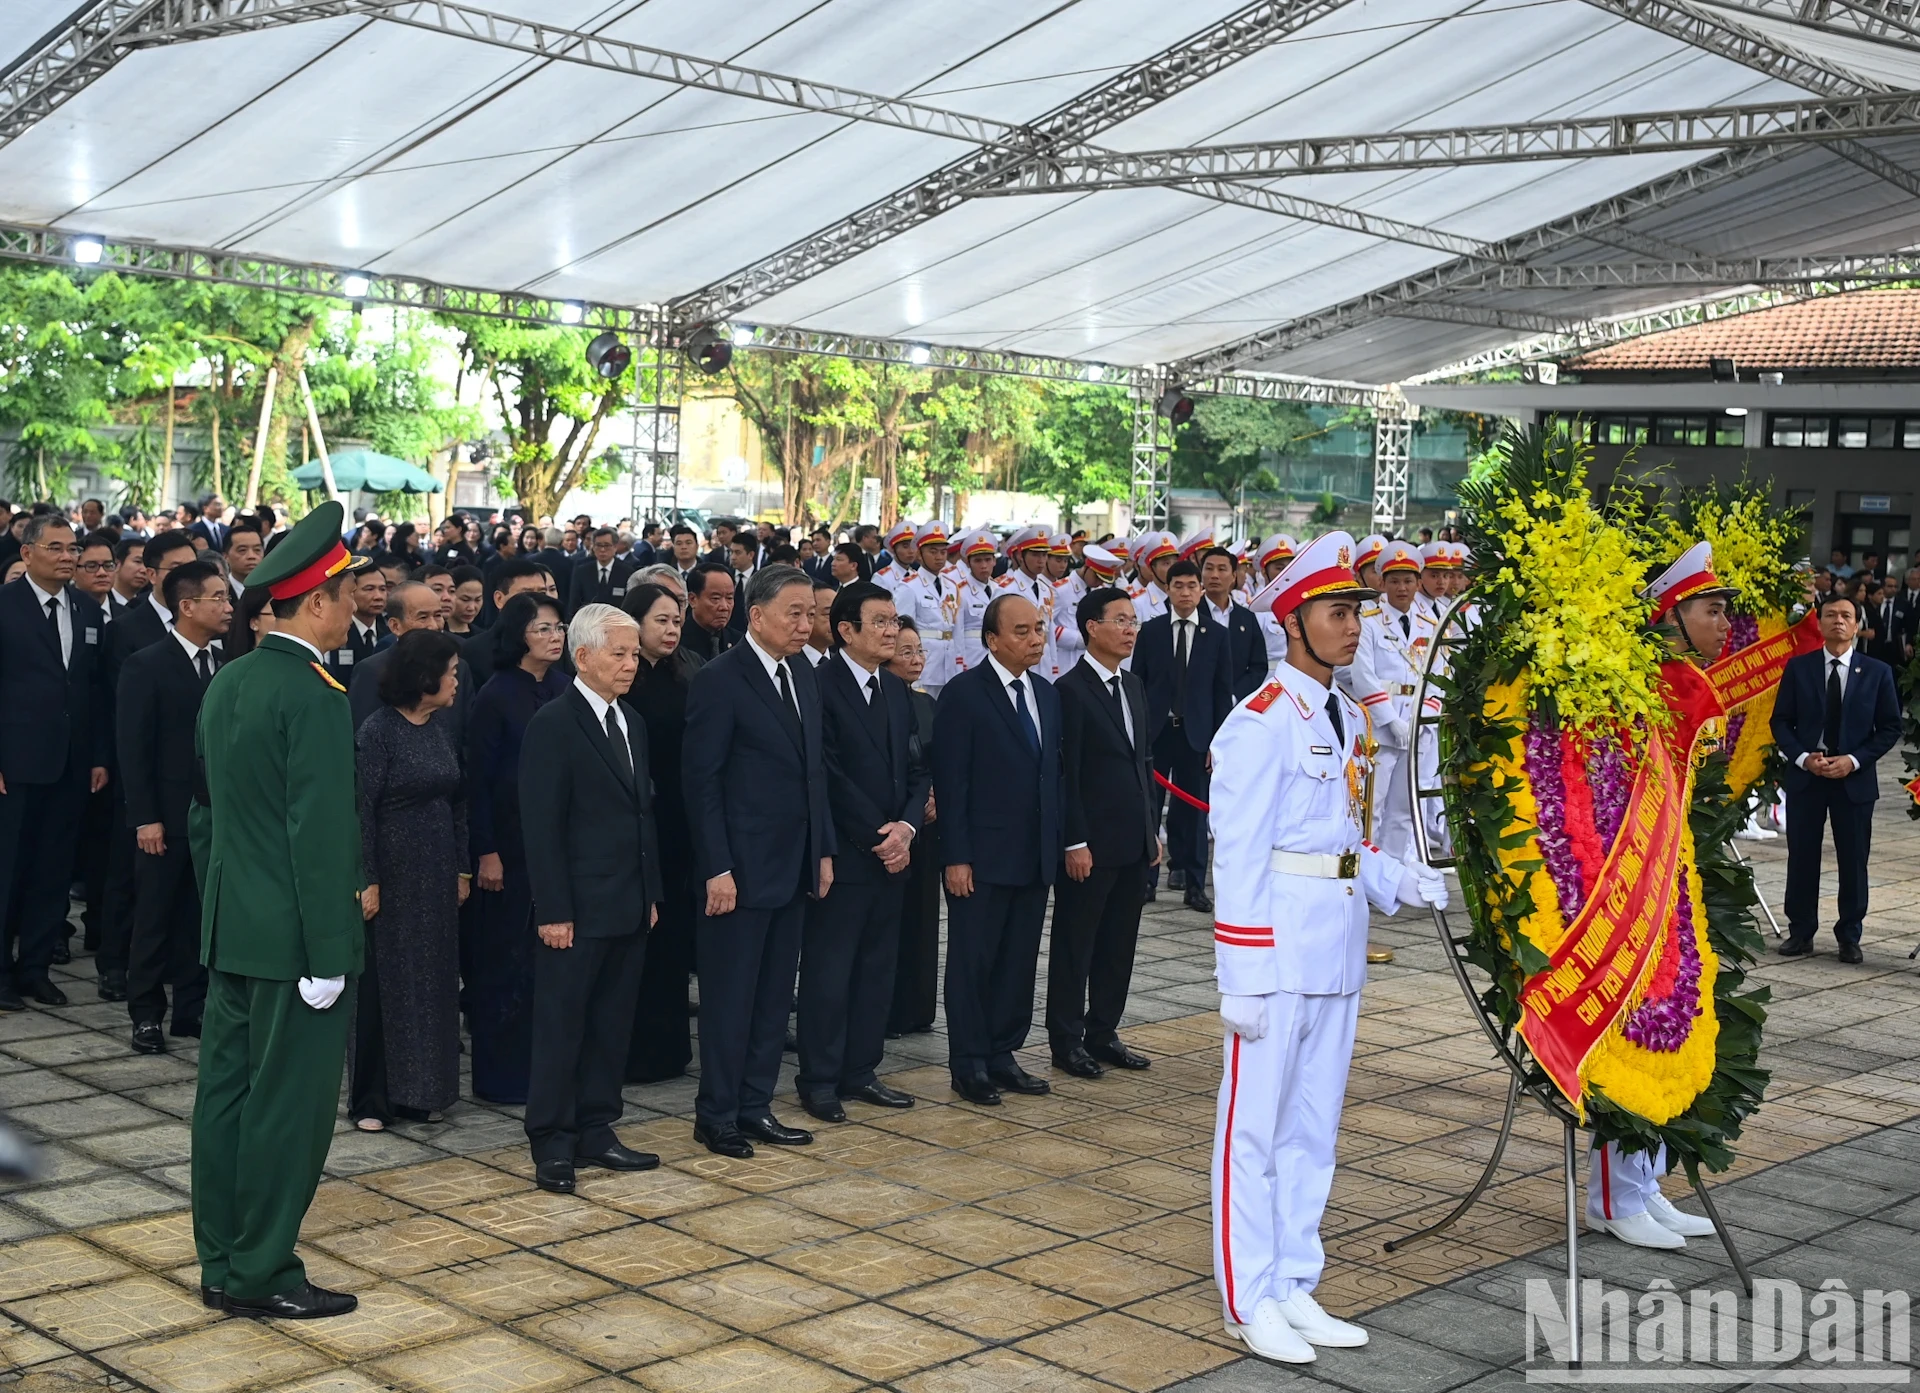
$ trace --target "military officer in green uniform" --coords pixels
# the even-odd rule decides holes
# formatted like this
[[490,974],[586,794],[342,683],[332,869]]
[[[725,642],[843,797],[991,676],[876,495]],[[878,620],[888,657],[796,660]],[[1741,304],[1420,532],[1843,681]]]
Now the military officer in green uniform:
[[354,778],[354,741],[346,692],[322,667],[322,655],[344,645],[354,606],[342,583],[367,560],[350,557],[342,543],[343,508],[329,500],[303,519],[248,577],[247,588],[268,590],[278,627],[256,649],[219,669],[203,701],[196,737],[210,817],[204,871],[202,958],[209,972],[192,1140],[193,1219],[205,1305],[237,1314],[302,1319],[352,1312],[357,1298],[313,1286],[294,1250],[299,1228],[315,1193],[333,1131],[352,1010],[339,1002],[347,980],[363,969],[362,863]]

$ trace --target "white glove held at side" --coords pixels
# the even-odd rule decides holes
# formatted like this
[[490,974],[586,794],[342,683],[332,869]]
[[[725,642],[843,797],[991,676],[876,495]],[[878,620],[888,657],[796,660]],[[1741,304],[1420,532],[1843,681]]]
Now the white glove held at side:
[[304,977],[298,980],[298,988],[304,1003],[317,1010],[325,1010],[331,1007],[343,992],[346,980],[344,976],[323,979]]
[[1403,719],[1393,718],[1384,723],[1384,733],[1388,737],[1386,743],[1397,749],[1404,749],[1409,746],[1411,738],[1411,727],[1409,722]]
[[1400,902],[1407,905],[1423,903],[1443,911],[1448,907],[1449,897],[1444,876],[1438,871],[1410,861],[1405,866],[1399,892]]
[[1267,1031],[1267,1015],[1264,996],[1247,996],[1223,995],[1219,1010],[1223,1021],[1237,1034],[1246,1040],[1260,1040]]

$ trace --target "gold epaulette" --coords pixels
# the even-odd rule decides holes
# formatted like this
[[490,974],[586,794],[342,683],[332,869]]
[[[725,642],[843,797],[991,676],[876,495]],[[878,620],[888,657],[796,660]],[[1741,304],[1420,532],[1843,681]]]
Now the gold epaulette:
[[318,661],[311,661],[310,665],[326,684],[343,695],[348,689],[335,678]]

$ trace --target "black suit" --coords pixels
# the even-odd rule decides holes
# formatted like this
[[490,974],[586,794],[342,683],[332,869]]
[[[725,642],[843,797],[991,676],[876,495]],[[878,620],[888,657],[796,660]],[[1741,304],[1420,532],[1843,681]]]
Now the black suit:
[[624,759],[577,685],[539,710],[527,724],[519,766],[520,811],[536,924],[572,923],[573,943],[567,949],[535,944],[531,1061],[525,1127],[536,1163],[602,1152],[617,1141],[612,1127],[622,1114],[621,1090],[649,921],[663,893],[644,725],[636,712],[622,704],[628,750]]
[[1868,902],[1868,867],[1873,806],[1878,797],[1876,764],[1901,738],[1901,708],[1891,667],[1861,653],[1856,645],[1849,655],[1837,746],[1828,753],[1852,756],[1858,766],[1843,779],[1821,778],[1797,766],[1801,756],[1826,748],[1829,655],[1825,648],[1790,659],[1783,673],[1770,724],[1777,749],[1788,762],[1779,779],[1787,795],[1788,866],[1786,896],[1790,940],[1809,943],[1817,930],[1820,860],[1826,821],[1832,819],[1837,868],[1839,917],[1833,932],[1840,946],[1858,946]]
[[229,528],[228,523],[211,521],[203,518],[193,523],[187,530],[190,537],[199,537],[207,543],[207,549],[214,552],[224,552]]
[[[365,660],[353,665],[348,685],[351,721],[355,732],[380,707],[379,684],[384,669],[391,660],[394,641],[390,640]],[[470,702],[477,693],[479,682],[463,654],[457,660],[456,670],[458,681],[453,704],[443,719],[450,721],[449,736],[455,750],[464,754],[466,747],[466,723]]]
[[104,620],[99,605],[70,585],[62,591],[63,610],[69,616],[70,652],[66,654],[31,582],[24,576],[0,588],[0,773],[7,790],[0,798],[0,910],[5,912],[4,940],[0,940],[0,971],[11,960],[22,983],[44,979],[66,926],[73,847],[84,814],[92,769],[109,765],[111,712],[102,651]]
[[1864,608],[1861,631],[1871,630],[1875,637],[1864,646],[1868,655],[1886,663],[1897,672],[1903,667],[1906,659],[1906,645],[1911,641],[1915,616],[1914,611],[1904,591],[1897,591],[1891,599],[1883,598]]
[[[874,853],[883,825],[902,821],[918,832],[922,824],[930,778],[928,769],[910,758],[910,689],[897,677],[885,671],[858,678],[843,656],[833,655],[814,669],[821,702],[827,796],[838,848],[832,892],[807,905],[799,979],[799,1093],[803,1100],[826,1101],[876,1082],[891,1007],[906,868],[890,873]],[[877,692],[869,700],[867,682],[877,682]]]
[[[1230,600],[1224,627],[1228,628],[1229,650],[1227,677],[1230,696],[1234,703],[1243,700],[1265,684],[1269,668],[1265,636],[1251,610]],[[1223,625],[1209,602],[1202,603],[1208,619],[1218,626]]]
[[[817,892],[820,861],[837,851],[828,804],[819,688],[796,658],[786,660],[792,705],[783,697],[751,641],[743,641],[706,663],[691,679],[683,752],[684,787],[695,861],[701,1077],[695,1115],[711,1128],[769,1116],[791,1004],[807,897]],[[715,917],[705,915],[706,883],[730,873],[738,896],[733,912]]]
[[955,1079],[985,1080],[991,1072],[1010,1071],[1031,1027],[1037,960],[1048,890],[1058,874],[1062,853],[1061,707],[1052,685],[1029,672],[1022,677],[1024,699],[1040,720],[1038,736],[1016,724],[1021,718],[992,660],[948,681],[935,708],[933,771],[946,866],[970,865],[974,884],[971,896],[947,895],[949,931],[945,985],[951,1071]]
[[[129,656],[121,669],[115,708],[119,778],[123,787],[127,831],[157,823],[163,830],[164,850],[159,856],[136,849],[133,862],[134,900],[128,962],[128,1009],[134,1024],[162,1022],[168,1008],[166,986],[174,986],[173,1011],[175,1031],[200,1019],[206,991],[206,972],[199,962],[201,906],[188,840],[188,812],[196,780],[195,727],[207,680],[173,636]],[[209,669],[219,661],[215,649],[207,648]]]
[[357,617],[350,622],[346,642],[343,646],[324,655],[323,665],[335,680],[350,690],[355,666],[372,657],[389,637],[385,616],[376,616],[368,630],[363,634]]
[[692,619],[690,614],[683,630],[682,646],[705,662],[709,662],[735,646],[740,640],[741,632],[727,626],[717,631],[707,629]]
[[[1204,601],[1192,614],[1184,682],[1178,681],[1175,618],[1171,609],[1141,626],[1131,668],[1144,684],[1149,710],[1149,739],[1154,769],[1193,797],[1206,802],[1209,782],[1206,761],[1211,739],[1235,702],[1229,681],[1232,648],[1222,627],[1212,621]],[[1208,834],[1205,814],[1176,798],[1166,815],[1168,858],[1173,869],[1187,872],[1190,886],[1204,886],[1208,860]],[[1155,822],[1167,796],[1157,783],[1154,788]]]
[[598,561],[589,553],[574,568],[568,593],[567,614],[571,616],[590,603],[610,604],[618,608],[623,602],[629,579],[636,567],[631,561],[616,558],[609,563],[607,583],[601,584]]
[[[100,976],[127,972],[136,893],[135,874],[139,856],[132,825],[126,821],[125,793],[117,768],[118,751],[112,750],[109,757],[110,781],[104,793],[111,801],[107,839],[107,875],[102,897],[96,970]],[[106,689],[110,702],[117,692],[120,673],[132,655],[169,638],[169,623],[154,606],[154,592],[150,586],[114,611],[103,638]]]
[[1098,1046],[1113,1043],[1126,1004],[1149,865],[1155,850],[1154,790],[1146,733],[1148,726],[1146,696],[1141,680],[1132,671],[1118,674],[1127,709],[1125,720],[1111,688],[1084,659],[1055,682],[1061,705],[1065,843],[1070,848],[1083,845],[1092,857],[1093,869],[1084,881],[1063,874],[1056,884],[1046,1011],[1048,1033],[1053,1053],[1061,1056],[1077,1045]]
[[[939,1001],[940,909],[942,894],[941,824],[937,818],[923,824],[912,845],[899,929],[893,1000],[887,1029],[890,1034],[924,1033],[933,1029]],[[931,749],[935,710],[934,698],[925,692],[909,688],[908,695],[912,719],[909,736],[909,763],[923,763],[931,770]]]

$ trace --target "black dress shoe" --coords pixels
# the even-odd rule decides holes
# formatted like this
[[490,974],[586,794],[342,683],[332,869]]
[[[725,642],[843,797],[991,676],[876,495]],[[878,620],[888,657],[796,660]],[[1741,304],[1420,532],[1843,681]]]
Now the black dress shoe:
[[1145,1056],[1133,1051],[1117,1039],[1106,1044],[1090,1047],[1089,1053],[1101,1062],[1126,1070],[1143,1070],[1149,1068],[1151,1061]]
[[125,971],[111,970],[97,976],[97,993],[100,1000],[112,1002],[126,1001],[128,994],[128,988]]
[[739,1130],[750,1139],[781,1146],[801,1146],[811,1144],[814,1139],[810,1132],[785,1126],[770,1114],[761,1117],[741,1120]]
[[1183,902],[1187,908],[1203,914],[1211,915],[1214,910],[1214,904],[1203,888],[1192,886],[1185,891]]
[[1838,961],[1843,964],[1858,965],[1863,964],[1864,960],[1861,948],[1857,945],[1844,945],[1839,948],[1837,953]]
[[68,998],[46,975],[18,984],[20,992],[39,1004],[52,1007],[62,1007],[68,1005]]
[[755,1155],[753,1146],[737,1126],[722,1124],[711,1125],[697,1120],[694,1127],[694,1139],[713,1153],[735,1159],[750,1159]]
[[0,1012],[20,1012],[26,1010],[26,1003],[19,993],[10,986],[4,983],[0,983]]
[[73,960],[71,949],[69,943],[63,939],[55,948],[52,955],[51,962],[56,965],[69,965]]
[[553,1193],[568,1194],[573,1193],[575,1188],[575,1170],[573,1162],[565,1159],[553,1159],[536,1162],[535,1183],[539,1189]]
[[1016,1065],[1010,1069],[988,1071],[988,1076],[993,1085],[1005,1092],[1012,1092],[1032,1096],[1046,1095],[1052,1090],[1049,1082],[1029,1073]]
[[164,1035],[158,1022],[144,1021],[136,1024],[133,1028],[131,1040],[133,1050],[140,1054],[156,1054],[165,1052],[167,1048]]
[[914,1096],[875,1082],[842,1094],[843,1100],[864,1102],[876,1106],[895,1109],[905,1109],[914,1107]]
[[847,1122],[847,1115],[840,1101],[836,1098],[813,1099],[804,1097],[801,1101],[804,1110],[811,1116],[820,1121],[832,1123]]
[[1156,901],[1157,897],[1157,886],[1150,883],[1145,887],[1142,899],[1144,903],[1152,903]]
[[202,1022],[200,1018],[194,1017],[183,1020],[177,1018],[170,1024],[168,1034],[175,1038],[200,1038],[202,1033]]
[[1810,955],[1813,951],[1811,943],[1788,938],[1779,944],[1777,951],[1778,955],[1784,957],[1794,957]]
[[200,1288],[200,1298],[204,1307],[214,1310],[227,1310],[229,1305],[226,1293],[222,1288],[209,1286],[202,1284]]
[[1168,880],[1168,889],[1173,890],[1185,890],[1187,886],[1187,880],[1185,871],[1176,869],[1169,872]]
[[264,1298],[226,1297],[226,1309],[234,1315],[288,1319],[318,1319],[348,1314],[357,1308],[357,1298],[350,1294],[330,1291],[308,1282],[292,1291]]
[[1078,1077],[1091,1079],[1102,1077],[1105,1071],[1084,1046],[1076,1045],[1064,1053],[1056,1051],[1052,1056],[1053,1067]]
[[644,1171],[656,1169],[661,1161],[657,1154],[633,1150],[616,1141],[604,1149],[593,1153],[578,1152],[573,1159],[576,1167],[593,1166],[616,1171]]
[[951,1085],[953,1091],[966,1101],[982,1106],[993,1106],[1001,1104],[1001,1094],[986,1078],[974,1076],[963,1078],[953,1078]]

